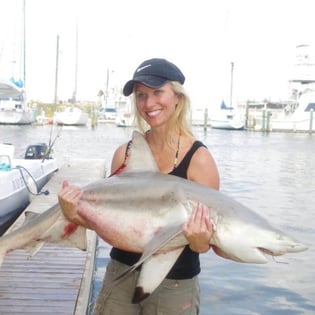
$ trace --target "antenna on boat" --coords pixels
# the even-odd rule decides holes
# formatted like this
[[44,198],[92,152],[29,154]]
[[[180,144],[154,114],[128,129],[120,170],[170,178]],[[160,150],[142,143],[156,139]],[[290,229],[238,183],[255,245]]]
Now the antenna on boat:
[[43,161],[48,158],[49,158],[52,152],[52,149],[57,139],[57,137],[58,139],[62,130],[63,126],[60,126],[60,127],[53,141],[52,138],[53,123],[50,130],[49,145],[48,143],[47,153],[46,151],[45,156],[43,160],[41,161]]

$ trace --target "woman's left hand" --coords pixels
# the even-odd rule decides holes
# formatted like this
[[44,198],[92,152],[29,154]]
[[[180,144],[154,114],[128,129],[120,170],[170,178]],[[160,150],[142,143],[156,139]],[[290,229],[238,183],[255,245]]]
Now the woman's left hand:
[[193,211],[189,220],[184,224],[183,228],[183,232],[185,236],[189,243],[191,250],[196,252],[201,253],[208,251],[210,247],[210,241],[212,236],[214,232],[213,224],[210,220],[209,213],[209,208],[203,204],[199,203]]

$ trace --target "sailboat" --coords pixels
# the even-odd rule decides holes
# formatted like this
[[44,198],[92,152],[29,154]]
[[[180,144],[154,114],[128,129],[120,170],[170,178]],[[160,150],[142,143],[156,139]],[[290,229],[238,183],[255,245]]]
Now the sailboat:
[[233,74],[234,64],[232,61],[231,66],[231,72],[230,95],[230,106],[226,105],[224,100],[222,100],[221,104],[220,109],[211,115],[210,120],[210,124],[211,128],[215,129],[238,130],[243,130],[245,126],[244,120],[238,110],[232,106],[233,79]]
[[23,52],[22,60],[20,65],[23,70],[23,80],[21,79],[16,80],[13,77],[8,79],[6,78],[0,79],[0,124],[20,125],[30,124],[34,122],[35,120],[32,110],[28,106],[26,98],[25,83],[25,0],[23,0],[23,34],[22,38]]
[[[87,125],[89,117],[87,113],[80,108],[75,104],[77,99],[77,92],[78,58],[78,21],[76,27],[76,51],[75,74],[75,81],[73,95],[71,101],[71,106],[66,107],[60,112],[55,112],[53,119],[54,124],[60,125],[71,126],[83,126]],[[57,41],[56,62],[56,66],[55,89],[55,105],[57,102],[57,95],[58,83],[59,61],[59,35],[57,35]]]
[[211,128],[216,129],[237,130],[243,130],[244,128],[244,121],[241,116],[239,112],[232,107],[227,107],[223,99],[221,105],[220,110],[213,115],[210,119],[210,122]]
[[34,122],[34,115],[32,110],[28,107],[26,99],[25,90],[21,87],[19,87],[13,79],[8,80],[0,79],[0,124],[23,125],[30,124]]

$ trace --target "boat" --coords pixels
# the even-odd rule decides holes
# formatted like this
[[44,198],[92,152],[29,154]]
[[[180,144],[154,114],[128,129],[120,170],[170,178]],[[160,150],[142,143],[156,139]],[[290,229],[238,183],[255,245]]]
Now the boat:
[[210,115],[209,123],[211,128],[215,129],[236,130],[243,130],[245,127],[245,120],[237,108],[232,107],[233,97],[233,78],[234,66],[234,62],[231,62],[231,67],[230,90],[230,106],[227,106],[223,99],[219,110],[214,113]]
[[88,114],[79,108],[72,106],[71,107],[67,107],[61,112],[55,112],[54,117],[54,123],[58,125],[75,126],[80,126],[87,125],[88,121]]
[[111,123],[115,123],[117,115],[117,113],[116,108],[112,107],[101,107],[98,112],[97,117],[98,115],[98,121],[100,122]]
[[1,236],[27,206],[31,200],[32,196],[40,194],[49,194],[45,191],[40,191],[58,169],[57,162],[48,152],[49,151],[47,145],[43,143],[39,143],[34,145],[29,145],[26,150],[24,158],[15,158],[14,155],[15,147],[11,144],[2,143],[4,144],[0,144],[0,234]]
[[227,107],[223,99],[221,105],[220,110],[215,113],[211,115],[209,121],[211,128],[215,129],[236,130],[243,130],[245,127],[245,123],[243,118],[241,114],[233,107]]
[[130,127],[134,126],[134,116],[131,103],[132,102],[128,101],[124,103],[121,103],[117,111],[116,122],[116,126],[119,127]]
[[291,73],[289,82],[291,90],[288,103],[281,111],[265,111],[265,112],[262,118],[263,121],[261,129],[265,131],[306,132],[312,133],[315,132],[314,112],[315,110],[315,63],[314,46],[310,45],[298,45],[296,48],[296,59]]
[[[25,3],[23,9],[23,27],[24,31],[22,43],[22,49],[24,52],[23,56],[21,58],[20,62],[13,62],[20,66],[20,68],[10,79],[4,78],[2,73],[2,79],[0,79],[0,124],[17,125],[28,125],[33,123],[35,119],[33,112],[29,106],[26,98],[25,85]],[[23,77],[24,80],[19,79],[17,80],[13,77],[16,76]],[[23,68],[23,76],[21,73]]]
[[[74,88],[73,94],[69,104],[66,105],[62,111],[54,113],[53,122],[54,124],[68,126],[84,126],[88,124],[89,115],[76,105],[77,97],[77,80],[78,72],[77,74],[78,66],[78,23],[76,26],[76,58],[75,56],[76,62],[75,73]],[[59,56],[59,35],[57,35],[57,47],[56,66],[55,89],[55,103],[56,105],[58,100],[57,93],[58,80]],[[93,117],[93,112],[92,115]]]
[[252,114],[253,120],[252,126],[254,130],[261,131],[306,132],[311,133],[315,133],[315,117],[314,113],[315,109],[315,63],[314,46],[308,45],[298,45],[296,48],[296,59],[291,71],[289,82],[290,91],[288,99],[278,107],[270,107],[268,103],[263,104],[262,108],[258,112],[257,110]]
[[22,82],[19,83],[14,81],[13,79],[8,80],[0,79],[0,124],[15,125],[25,125],[32,124],[35,120],[33,111],[28,107],[25,95],[25,91],[22,87]]
[[286,107],[280,112],[268,112],[267,114],[269,117],[265,119],[265,128],[257,124],[256,129],[265,129],[271,131],[282,131],[305,132],[315,132],[315,90],[308,90],[303,93],[299,97],[295,108],[291,109]]
[[116,119],[116,126],[119,127],[132,127],[134,123],[134,119],[131,113],[129,112],[118,112]]

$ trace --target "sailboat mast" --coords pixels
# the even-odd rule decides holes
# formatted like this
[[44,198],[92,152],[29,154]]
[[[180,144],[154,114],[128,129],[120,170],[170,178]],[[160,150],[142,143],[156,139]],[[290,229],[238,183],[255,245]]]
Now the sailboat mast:
[[233,78],[234,64],[235,63],[231,62],[231,74],[230,89],[230,107],[234,107],[232,106],[233,92]]
[[78,67],[78,18],[76,21],[76,50],[75,73],[75,81],[73,97],[73,101],[76,102],[77,92],[77,83]]
[[23,0],[23,79],[24,89],[26,86],[26,13],[25,0]]
[[56,57],[56,61],[55,78],[55,93],[54,100],[55,104],[57,104],[58,98],[58,78],[59,62],[59,33],[57,36],[57,40]]

